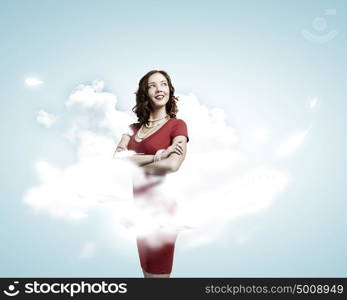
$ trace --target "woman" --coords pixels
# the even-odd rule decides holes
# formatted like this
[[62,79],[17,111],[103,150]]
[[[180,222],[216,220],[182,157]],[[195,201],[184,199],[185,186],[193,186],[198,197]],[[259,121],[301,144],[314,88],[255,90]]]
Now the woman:
[[[132,150],[139,154],[131,156],[131,160],[144,170],[148,182],[139,186],[134,186],[134,200],[145,201],[145,205],[161,207],[169,217],[175,215],[176,207],[176,202],[165,202],[165,195],[157,193],[161,180],[153,181],[151,177],[164,177],[168,173],[177,171],[185,159],[187,142],[189,141],[186,125],[184,121],[176,118],[177,109],[175,91],[168,74],[164,71],[153,70],[149,72],[140,80],[138,89],[136,93],[136,104],[133,110],[137,116],[138,123],[131,124],[132,134],[124,134],[115,151]],[[146,278],[166,278],[170,277],[173,261],[175,243],[177,236],[177,232],[167,234],[159,229],[147,236],[137,236],[137,244],[142,270]],[[153,247],[149,240],[154,238],[161,239],[164,234],[165,238],[158,247]]]

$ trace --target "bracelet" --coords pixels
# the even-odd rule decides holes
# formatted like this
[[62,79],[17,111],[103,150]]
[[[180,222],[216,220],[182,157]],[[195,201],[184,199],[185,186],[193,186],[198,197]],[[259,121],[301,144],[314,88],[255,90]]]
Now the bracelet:
[[165,150],[166,149],[161,149],[157,151],[153,158],[153,162],[154,162],[158,161],[162,159],[162,154]]

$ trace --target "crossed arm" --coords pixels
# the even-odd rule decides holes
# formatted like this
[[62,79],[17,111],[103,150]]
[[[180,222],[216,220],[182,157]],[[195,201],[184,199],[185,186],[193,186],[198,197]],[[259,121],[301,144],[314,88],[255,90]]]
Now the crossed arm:
[[[175,172],[179,169],[185,158],[186,154],[187,142],[187,138],[181,135],[174,138],[170,147],[175,148],[178,144],[182,150],[180,151],[171,152],[168,157],[158,161],[153,162],[154,155],[146,155],[138,154],[134,155],[129,158],[132,162],[139,166],[143,168],[147,174],[156,175],[164,175],[167,173]],[[123,136],[121,140],[117,147],[117,151],[121,151],[126,149],[130,139],[130,136]]]

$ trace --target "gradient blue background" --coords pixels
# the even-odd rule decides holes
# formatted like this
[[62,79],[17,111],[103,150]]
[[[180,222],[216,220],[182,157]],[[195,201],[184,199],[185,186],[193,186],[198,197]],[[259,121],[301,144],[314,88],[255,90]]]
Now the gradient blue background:
[[[42,108],[50,112],[64,113],[64,103],[73,89],[80,83],[89,83],[95,79],[104,80],[107,90],[118,95],[119,109],[128,110],[134,105],[134,92],[141,76],[151,69],[165,69],[171,74],[177,93],[194,93],[205,105],[222,108],[228,113],[230,125],[235,127],[246,150],[253,153],[259,151],[251,147],[250,134],[253,128],[264,126],[271,129],[274,140],[293,131],[304,129],[314,124],[302,148],[290,159],[276,162],[276,166],[291,173],[294,179],[290,186],[268,211],[247,217],[237,224],[241,231],[250,227],[258,228],[257,234],[241,246],[228,239],[188,251],[177,251],[172,275],[176,277],[320,277],[347,276],[346,206],[346,169],[347,165],[346,120],[346,71],[347,67],[346,48],[347,4],[343,1],[96,1],[20,1],[0,0],[0,43],[1,121],[0,180],[1,196],[0,225],[0,276],[87,276],[136,277],[141,276],[135,245],[132,252],[125,253],[112,246],[98,249],[94,258],[83,260],[77,259],[82,243],[97,236],[102,239],[93,219],[79,223],[54,220],[44,215],[33,215],[22,202],[23,192],[38,182],[33,165],[37,159],[43,158],[63,166],[74,162],[74,154],[67,142],[59,138],[57,129],[46,130],[35,122],[37,111]],[[336,16],[327,16],[328,28],[338,30],[338,35],[328,43],[318,44],[305,39],[300,32],[305,28],[314,32],[311,23],[318,16],[324,16],[324,9],[336,9]],[[25,85],[24,79],[35,75],[46,82],[41,86],[32,88]],[[307,109],[311,98],[319,98],[319,106],[313,113]],[[259,161],[268,154],[265,148],[257,154]]]

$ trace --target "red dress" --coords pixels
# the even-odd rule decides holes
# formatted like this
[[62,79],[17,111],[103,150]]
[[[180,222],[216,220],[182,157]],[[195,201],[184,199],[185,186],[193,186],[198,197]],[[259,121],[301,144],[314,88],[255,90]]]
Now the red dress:
[[[187,142],[189,141],[186,124],[182,119],[171,118],[160,128],[152,134],[140,142],[135,141],[135,136],[139,128],[139,124],[137,123],[130,125],[131,128],[134,134],[132,135],[128,145],[128,150],[132,150],[138,153],[149,155],[153,155],[160,149],[165,149],[171,145],[173,140],[177,136],[182,135],[187,137]],[[166,274],[171,273],[173,261],[175,242],[177,237],[177,233],[172,236],[163,244],[159,247],[152,247],[145,237],[137,237],[137,245],[142,269],[149,273],[156,274]],[[135,199],[144,193],[150,192],[151,189],[155,189],[155,185],[149,185],[139,190],[134,188],[134,199]],[[169,214],[175,214],[176,203],[175,203],[167,208]]]

